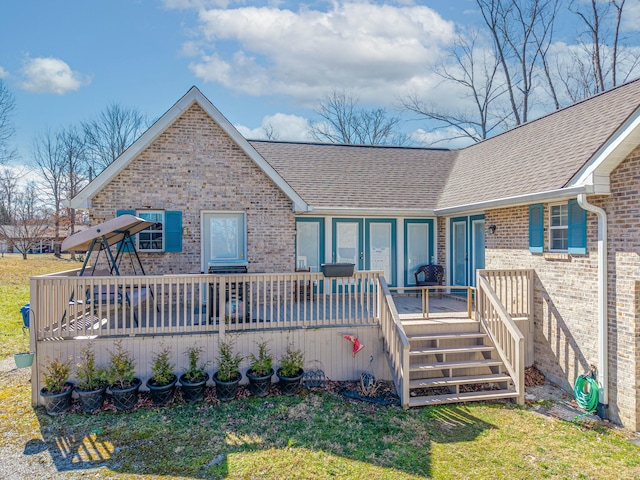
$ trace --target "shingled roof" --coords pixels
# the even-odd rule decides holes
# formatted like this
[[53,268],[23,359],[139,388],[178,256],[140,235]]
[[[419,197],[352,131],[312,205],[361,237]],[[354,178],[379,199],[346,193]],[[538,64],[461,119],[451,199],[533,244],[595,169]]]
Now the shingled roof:
[[602,147],[618,130],[629,117],[637,111],[640,104],[640,79],[628,83],[539,118],[484,141],[460,150],[438,203],[439,208],[444,208],[559,189],[566,186],[572,178]]
[[315,208],[408,209],[434,210],[453,163],[456,153],[450,150],[404,147],[321,144],[262,141],[249,141],[255,149],[307,203]]

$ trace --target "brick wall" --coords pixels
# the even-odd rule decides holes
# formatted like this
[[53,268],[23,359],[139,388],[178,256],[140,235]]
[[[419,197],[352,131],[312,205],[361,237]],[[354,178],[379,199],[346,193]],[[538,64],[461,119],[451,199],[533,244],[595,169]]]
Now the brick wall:
[[[486,269],[531,268],[536,272],[535,292],[535,361],[539,368],[552,380],[570,391],[577,376],[586,372],[589,365],[598,363],[597,272],[597,218],[595,214],[587,212],[588,250],[587,255],[551,254],[531,254],[528,249],[528,206],[485,211],[486,225],[497,224],[496,234],[486,236]],[[639,393],[640,359],[640,147],[613,172],[611,179],[611,196],[589,197],[589,202],[605,209],[608,216],[608,234],[609,389],[610,417],[637,431],[640,427],[640,397]],[[549,212],[545,204],[545,236],[548,232]]]
[[119,209],[140,209],[145,208],[183,211],[183,225],[189,228],[183,239],[183,251],[179,253],[149,253],[139,254],[148,274],[196,273],[201,271],[201,211],[246,211],[247,225],[247,247],[250,272],[277,272],[294,271],[294,243],[295,225],[291,201],[255,164],[198,105],[194,105],[136,158],[92,200],[91,223],[95,224],[114,217]]

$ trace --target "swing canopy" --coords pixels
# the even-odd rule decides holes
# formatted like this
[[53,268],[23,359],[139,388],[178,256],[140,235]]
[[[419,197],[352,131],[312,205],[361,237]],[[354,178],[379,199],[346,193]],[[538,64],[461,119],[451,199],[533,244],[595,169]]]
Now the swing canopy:
[[63,241],[61,250],[76,253],[86,253],[90,254],[92,249],[101,244],[104,246],[105,241],[109,247],[122,241],[126,238],[152,226],[154,222],[148,221],[130,214],[125,214],[106,221],[100,224],[91,227],[81,232],[74,234]]

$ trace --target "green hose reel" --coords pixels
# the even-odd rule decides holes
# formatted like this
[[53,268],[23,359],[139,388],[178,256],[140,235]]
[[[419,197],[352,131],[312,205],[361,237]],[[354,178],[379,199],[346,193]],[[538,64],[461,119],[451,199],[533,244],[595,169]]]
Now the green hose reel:
[[579,407],[585,411],[592,414],[597,412],[599,401],[599,386],[592,369],[588,374],[579,376],[576,380],[574,388],[574,396]]

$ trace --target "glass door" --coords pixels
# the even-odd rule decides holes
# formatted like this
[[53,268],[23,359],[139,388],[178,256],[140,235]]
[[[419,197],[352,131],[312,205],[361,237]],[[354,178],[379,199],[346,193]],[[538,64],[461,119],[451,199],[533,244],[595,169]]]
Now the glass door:
[[452,221],[452,275],[453,285],[467,285],[467,264],[468,260],[467,245],[467,221],[465,220]]
[[413,220],[405,220],[405,285],[415,285],[415,272],[420,266],[431,263],[434,253],[432,238],[433,224],[433,220],[426,220],[417,219]]
[[324,263],[324,219],[320,218],[301,218],[296,220],[296,262],[295,269],[304,271],[308,269],[312,272],[320,272],[320,264]]
[[473,216],[471,220],[472,230],[472,266],[470,274],[471,274],[471,285],[475,287],[476,285],[476,270],[485,268],[485,223],[484,219],[473,219]]
[[369,270],[379,270],[384,272],[384,276],[388,285],[392,286],[396,285],[396,250],[395,246],[396,230],[396,225],[395,220],[389,219],[368,219],[365,221],[366,267]]
[[355,264],[355,270],[361,270],[364,268],[363,231],[361,219],[333,219],[333,248],[332,255],[334,263],[351,263]]

